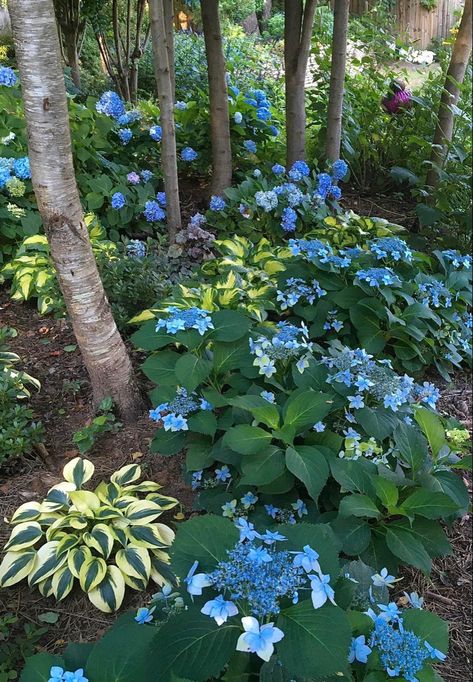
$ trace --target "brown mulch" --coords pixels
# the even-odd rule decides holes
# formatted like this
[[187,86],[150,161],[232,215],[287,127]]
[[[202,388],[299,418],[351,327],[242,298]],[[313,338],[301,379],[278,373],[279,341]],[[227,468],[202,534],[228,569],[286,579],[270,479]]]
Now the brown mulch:
[[[11,302],[6,290],[0,291],[0,323],[17,328],[18,336],[11,341],[11,349],[21,356],[24,369],[41,381],[41,391],[33,396],[30,403],[35,415],[44,424],[46,457],[38,454],[16,461],[0,470],[0,519],[7,517],[24,501],[41,499],[52,485],[60,480],[63,466],[71,458],[77,456],[72,440],[73,434],[93,417],[90,405],[90,384],[78,350],[69,348],[76,345],[70,325],[67,321],[40,317],[32,305]],[[472,519],[468,516],[454,524],[449,533],[454,555],[434,561],[432,573],[428,579],[416,570],[405,569],[402,589],[420,592],[425,598],[425,606],[450,622],[451,643],[448,660],[438,669],[447,682],[469,679],[472,661],[471,640],[473,630],[471,614]],[[183,462],[181,457],[166,458],[148,453],[154,427],[146,414],[135,423],[123,426],[116,434],[104,434],[89,455],[96,467],[95,479],[105,478],[126,463],[137,461],[143,465],[145,476],[163,484],[163,493],[179,498],[186,516],[191,510],[193,495],[181,476]],[[51,610],[59,615],[58,621],[41,640],[41,649],[59,653],[67,641],[94,641],[104,633],[116,618],[97,611],[80,591],[75,591],[63,602],[58,604],[23,586],[0,591],[0,613],[12,612],[33,623],[38,623],[38,615]],[[451,386],[434,378],[444,394],[439,409],[459,419],[472,431],[472,398],[470,376],[460,372]],[[146,604],[153,592],[152,586],[143,594],[129,590],[122,609],[133,608]],[[358,204],[351,202],[350,207],[362,214],[382,214],[372,201],[372,209],[358,197]],[[394,215],[402,206],[390,203],[383,216],[397,222],[402,220]],[[7,524],[0,521],[0,547],[9,535]],[[178,509],[168,513],[165,522],[176,525],[180,522],[172,517]],[[140,359],[132,350],[132,357],[137,365]]]

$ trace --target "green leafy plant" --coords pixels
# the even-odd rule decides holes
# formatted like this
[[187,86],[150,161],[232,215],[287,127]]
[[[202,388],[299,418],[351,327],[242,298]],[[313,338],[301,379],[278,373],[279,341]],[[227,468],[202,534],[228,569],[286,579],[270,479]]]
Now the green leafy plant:
[[0,587],[8,587],[26,579],[31,587],[37,586],[43,596],[53,596],[59,601],[67,597],[77,580],[95,607],[105,612],[112,612],[120,608],[127,586],[135,590],[144,590],[150,579],[161,585],[173,579],[168,566],[169,560],[166,550],[173,543],[174,533],[167,525],[155,521],[165,510],[173,508],[178,502],[159,493],[160,485],[151,481],[138,482],[142,469],[136,464],[128,465],[113,474],[108,483],[103,481],[92,492],[82,489],[83,485],[93,477],[94,469],[92,462],[77,457],[67,464],[63,471],[64,481],[51,488],[43,502],[28,502],[19,507],[10,520],[13,530],[5,548],[6,554],[0,566]]
[[84,454],[89,451],[94,447],[97,437],[105,433],[110,432],[115,433],[121,426],[121,422],[117,421],[113,411],[113,402],[111,398],[106,398],[102,400],[97,409],[98,415],[92,419],[90,423],[73,434],[73,443],[77,446],[80,453]]
[[27,621],[23,622],[17,614],[7,612],[0,617],[0,682],[8,682],[19,679],[19,675],[24,665],[26,659],[32,656],[37,650],[39,641],[49,628],[34,622]]

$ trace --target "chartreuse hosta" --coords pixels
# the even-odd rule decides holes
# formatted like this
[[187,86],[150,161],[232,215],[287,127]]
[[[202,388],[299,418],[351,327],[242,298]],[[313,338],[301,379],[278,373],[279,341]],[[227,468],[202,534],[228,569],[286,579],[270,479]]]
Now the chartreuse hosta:
[[172,582],[167,549],[174,541],[174,531],[166,525],[155,521],[162,513],[178,504],[178,500],[159,494],[160,485],[152,481],[140,481],[142,468],[135,464],[126,465],[112,475],[109,482],[102,481],[93,491],[83,490],[83,486],[94,475],[94,465],[88,459],[76,458],[67,464],[63,471],[64,481],[52,487],[42,502],[27,502],[19,507],[10,520],[13,529],[5,548],[6,554],[0,566],[0,587],[9,587],[27,578],[30,587],[37,586],[43,596],[54,596],[61,601],[72,591],[76,580],[97,609],[106,612],[114,612],[121,606],[127,586],[137,591],[144,590],[150,579],[159,585]]

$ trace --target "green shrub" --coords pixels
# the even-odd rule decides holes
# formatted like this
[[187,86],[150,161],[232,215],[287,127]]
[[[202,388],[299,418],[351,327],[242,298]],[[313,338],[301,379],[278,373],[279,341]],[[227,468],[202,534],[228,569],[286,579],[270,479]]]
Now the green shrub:
[[84,454],[94,447],[96,438],[104,433],[109,432],[115,433],[120,427],[121,423],[117,421],[113,411],[113,402],[111,398],[105,398],[99,405],[97,409],[98,415],[93,418],[91,422],[84,427],[73,434],[73,443],[77,446],[80,453]]
[[43,596],[53,596],[60,601],[70,594],[76,579],[95,607],[105,612],[112,612],[120,608],[127,585],[135,590],[144,590],[150,579],[161,585],[172,580],[168,565],[169,560],[166,551],[174,539],[174,533],[168,526],[155,521],[164,511],[174,507],[178,502],[157,492],[161,486],[151,481],[137,482],[141,476],[141,468],[134,464],[125,466],[113,474],[108,483],[102,481],[93,492],[82,489],[84,483],[90,480],[94,472],[94,465],[88,460],[77,458],[67,464],[63,471],[64,481],[52,487],[43,502],[27,502],[19,507],[10,520],[13,530],[5,548],[6,554],[0,566],[0,587],[9,587],[27,578],[30,586],[37,586]]

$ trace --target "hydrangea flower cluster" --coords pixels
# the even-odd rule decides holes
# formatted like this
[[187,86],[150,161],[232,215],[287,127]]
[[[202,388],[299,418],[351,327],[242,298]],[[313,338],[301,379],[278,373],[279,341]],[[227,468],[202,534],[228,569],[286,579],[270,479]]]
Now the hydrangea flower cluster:
[[78,669],[74,672],[65,671],[62,667],[58,666],[52,666],[49,673],[50,676],[48,682],[88,682],[88,679],[84,675],[84,669]]
[[335,184],[339,179],[327,173],[321,173],[317,176],[318,184],[313,196],[316,203],[319,204],[325,202],[328,197],[338,200],[341,198],[342,194],[341,189]]
[[166,217],[166,213],[160,205],[158,201],[152,200],[148,200],[145,204],[143,214],[145,218],[148,222],[157,222],[164,221]]
[[143,241],[134,239],[128,243],[126,248],[127,256],[131,258],[138,259],[144,258],[146,255],[146,245]]
[[126,146],[131,140],[133,137],[133,133],[131,129],[129,128],[120,128],[117,132],[117,134],[122,144],[122,145]]
[[198,158],[198,154],[193,148],[189,147],[185,147],[182,151],[181,153],[181,157],[183,161],[187,162],[191,162],[197,159]]
[[126,204],[126,200],[124,195],[120,192],[116,192],[112,195],[111,200],[111,205],[113,209],[117,210],[121,210]]
[[348,166],[346,162],[341,159],[337,159],[332,165],[332,177],[337,181],[344,179],[348,172]]
[[411,250],[405,241],[395,237],[386,237],[373,240],[369,242],[370,251],[376,255],[377,260],[388,259],[398,261],[412,262],[413,255]]
[[283,196],[289,205],[290,207],[294,208],[298,206],[303,202],[306,197],[300,189],[292,182],[288,182],[276,187],[272,190],[278,197]]
[[0,85],[8,87],[12,87],[17,84],[18,79],[14,71],[10,67],[0,66]]
[[[222,593],[205,603],[200,612],[214,619],[219,626],[240,612],[253,614],[241,619],[244,632],[238,641],[236,650],[255,653],[264,660],[268,661],[274,650],[274,644],[284,638],[284,633],[267,620],[280,612],[280,599],[289,598],[295,605],[299,601],[299,589],[310,589],[314,609],[321,608],[328,600],[335,604],[334,592],[330,584],[330,576],[322,573],[319,563],[319,554],[307,544],[299,552],[278,550],[276,544],[287,540],[278,532],[268,530],[260,535],[251,523],[241,518],[234,522],[240,532],[240,540],[233,549],[227,551],[228,558],[218,563],[216,569],[210,573],[196,573],[198,562],[194,562],[185,580],[190,595],[201,595],[205,588],[212,587]],[[260,624],[258,619],[264,619],[265,625]]]
[[255,154],[257,150],[257,146],[255,141],[251,140],[245,140],[243,143],[243,147],[249,152]]
[[[214,488],[221,484],[228,485],[232,479],[231,471],[227,465],[223,465],[215,470],[213,477],[208,477],[204,478],[204,470],[199,470],[192,473],[191,484],[192,489],[195,490],[202,488]],[[236,509],[236,500],[234,506]]]
[[437,308],[448,308],[452,306],[453,293],[441,282],[431,276],[430,278],[418,284],[418,291],[420,295],[420,302],[424,305],[433,306]]
[[289,278],[285,284],[284,290],[277,290],[277,300],[280,304],[281,310],[285,310],[295,305],[300,302],[305,302],[311,305],[319,298],[324,296],[328,293],[321,288],[318,281],[314,279],[309,284],[300,278]]
[[269,378],[278,371],[275,363],[291,361],[297,359],[296,366],[299,372],[303,373],[308,364],[312,351],[313,344],[309,340],[309,333],[307,328],[302,322],[300,327],[281,321],[277,326],[277,332],[270,338],[262,335],[255,340],[249,338],[250,352],[256,356],[253,365],[259,368],[259,373]]
[[162,424],[165,431],[175,432],[188,430],[188,423],[186,417],[201,410],[210,411],[213,409],[211,404],[207,402],[204,398],[198,398],[194,392],[189,394],[186,389],[181,387],[177,389],[175,398],[171,401],[160,404],[148,413],[152,420]]
[[268,191],[260,191],[256,192],[255,197],[256,205],[262,208],[265,212],[269,212],[275,209],[278,205],[278,197],[276,193],[272,190]]
[[96,104],[96,111],[117,120],[125,114],[125,105],[121,97],[115,91],[105,91]]
[[162,130],[161,126],[157,125],[152,125],[149,130],[149,134],[152,140],[158,142],[160,142],[162,138]]
[[170,306],[164,311],[170,314],[167,318],[159,318],[156,325],[156,331],[164,329],[170,334],[175,334],[179,331],[183,331],[189,329],[196,329],[200,335],[204,335],[209,330],[214,328],[209,311],[194,307],[187,309],[183,309],[176,306]]
[[356,272],[356,277],[361,281],[365,281],[372,287],[400,285],[401,281],[391,268],[370,268],[365,270],[361,269]]
[[22,180],[31,179],[30,165],[28,157],[14,158],[0,157],[0,189],[6,188],[10,195],[15,196],[23,196],[26,190],[26,188]]
[[409,406],[414,403],[423,403],[434,409],[440,396],[438,389],[431,383],[425,382],[421,385],[415,383],[413,378],[407,375],[399,376],[392,369],[390,360],[374,360],[372,355],[367,354],[365,350],[360,348],[353,350],[346,347],[335,355],[322,357],[322,363],[335,372],[330,373],[326,381],[330,384],[334,382],[342,383],[346,386],[355,389],[353,396],[347,396],[354,409],[363,408],[368,395],[383,403],[384,407],[396,412],[402,406]]
[[297,214],[295,210],[290,207],[286,207],[283,211],[282,215],[281,226],[284,232],[293,232],[296,230]]
[[472,266],[472,257],[469,255],[462,255],[459,251],[450,249],[441,252],[444,259],[452,264],[455,269],[461,269],[459,268],[470,269]]
[[310,173],[310,169],[306,162],[302,161],[296,161],[288,172],[289,178],[295,182],[301,181],[304,177],[308,177]]
[[127,174],[127,180],[130,184],[135,185],[136,185],[140,184],[141,180],[141,178],[139,174],[135,172],[131,172]]
[[117,122],[121,126],[126,126],[137,121],[141,119],[141,113],[137,110],[132,110],[125,113],[118,117]]
[[224,199],[223,198],[219,196],[214,195],[211,197],[210,204],[210,210],[214,211],[219,212],[223,211],[226,207],[226,203]]

